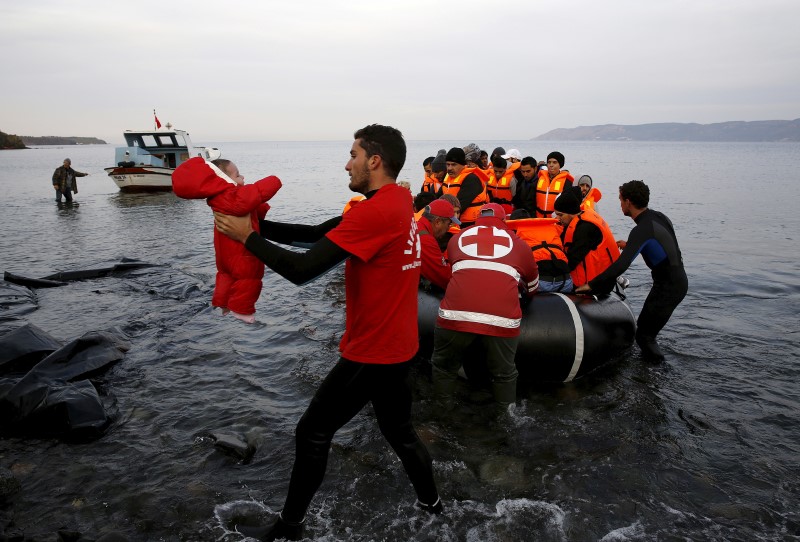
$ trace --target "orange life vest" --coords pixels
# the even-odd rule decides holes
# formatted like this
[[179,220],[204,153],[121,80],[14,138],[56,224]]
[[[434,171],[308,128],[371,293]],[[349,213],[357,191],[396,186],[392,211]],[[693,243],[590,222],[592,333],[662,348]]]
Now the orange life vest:
[[365,195],[359,195],[351,198],[345,206],[342,213],[343,215],[348,212],[351,208],[361,201],[365,199]]
[[516,162],[507,168],[504,174],[500,179],[496,179],[494,175],[489,179],[494,181],[492,186],[490,186],[489,191],[490,201],[500,204],[508,215],[513,210],[512,199],[513,195],[511,189],[511,182],[514,177],[514,171],[520,167],[520,163]]
[[547,218],[551,217],[554,210],[554,202],[563,191],[567,181],[574,181],[574,177],[567,170],[563,170],[555,177],[551,181],[548,170],[541,170],[539,174],[538,182],[536,188],[536,218]]
[[421,192],[430,192],[436,194],[442,186],[443,183],[434,177],[430,176],[426,176],[421,189]]
[[492,195],[497,183],[497,180],[493,168],[485,171],[488,177],[487,186],[487,192],[491,200]]
[[488,177],[484,171],[478,168],[467,168],[466,166],[456,178],[450,178],[449,174],[444,178],[443,194],[449,194],[457,197],[464,179],[468,174],[473,173],[480,179],[482,186],[482,190],[466,207],[461,209],[460,221],[471,223],[477,219],[480,207],[489,201],[487,190]]
[[587,221],[597,226],[602,231],[602,241],[595,249],[590,251],[582,262],[571,271],[571,277],[576,288],[585,284],[601,273],[610,265],[619,258],[620,252],[610,228],[602,217],[593,210],[585,210],[575,217],[564,232],[564,247],[568,252],[572,243],[575,229],[580,221]]
[[554,218],[527,218],[529,219],[507,220],[506,224],[516,231],[517,236],[524,240],[531,248],[535,261],[546,260],[560,260],[567,264],[567,259],[560,235],[561,229],[558,225],[558,220]]
[[601,192],[596,188],[591,188],[584,199],[580,205],[581,210],[590,209],[596,211],[596,204],[602,197]]

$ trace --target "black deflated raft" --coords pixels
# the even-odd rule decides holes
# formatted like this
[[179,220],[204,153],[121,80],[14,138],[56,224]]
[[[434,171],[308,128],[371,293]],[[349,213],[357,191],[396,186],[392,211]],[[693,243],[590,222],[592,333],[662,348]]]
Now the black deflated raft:
[[[519,344],[516,355],[516,363],[521,379],[531,381],[554,382],[569,382],[590,372],[608,361],[617,353],[632,345],[636,328],[635,318],[628,304],[615,293],[599,298],[569,294],[544,293],[535,295],[523,310]],[[434,328],[441,297],[420,289],[418,319],[420,335],[420,355],[429,359],[432,351]],[[471,349],[464,361],[465,370],[471,375],[470,367],[481,366],[484,355],[479,348]]]

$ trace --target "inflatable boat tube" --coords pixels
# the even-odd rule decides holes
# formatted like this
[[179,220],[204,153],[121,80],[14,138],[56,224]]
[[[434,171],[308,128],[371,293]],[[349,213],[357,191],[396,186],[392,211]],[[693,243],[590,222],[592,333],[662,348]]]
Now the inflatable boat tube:
[[[617,353],[632,345],[636,328],[636,320],[628,304],[616,293],[600,298],[570,294],[552,293],[536,294],[523,309],[519,343],[515,359],[520,379],[533,382],[569,382],[586,374],[607,362]],[[420,289],[418,296],[419,301],[418,318],[420,337],[420,355],[429,359],[433,349],[433,334],[441,297]],[[477,348],[470,350],[464,360],[464,367],[469,377],[479,376],[482,366],[485,373],[484,353]]]
[[42,288],[57,287],[67,285],[69,281],[73,281],[97,278],[146,267],[152,267],[155,265],[145,262],[128,258],[123,258],[118,262],[111,262],[103,264],[87,269],[59,272],[40,278],[35,278],[27,277],[6,271],[4,273],[4,281],[30,288]]
[[46,288],[63,286],[67,284],[67,282],[43,278],[34,278],[26,277],[6,271],[4,273],[4,281],[33,289],[34,288]]

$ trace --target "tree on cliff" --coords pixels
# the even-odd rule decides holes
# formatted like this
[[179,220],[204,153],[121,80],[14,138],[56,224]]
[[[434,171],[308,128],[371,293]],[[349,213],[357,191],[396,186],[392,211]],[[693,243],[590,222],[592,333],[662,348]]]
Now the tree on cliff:
[[11,135],[0,131],[0,149],[22,149],[26,148],[26,147],[21,138],[15,135]]

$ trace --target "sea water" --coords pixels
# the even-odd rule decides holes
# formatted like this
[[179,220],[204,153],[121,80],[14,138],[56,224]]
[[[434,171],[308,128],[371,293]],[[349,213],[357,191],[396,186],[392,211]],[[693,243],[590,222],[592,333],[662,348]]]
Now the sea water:
[[[515,410],[497,419],[486,392],[470,389],[457,410],[440,411],[432,397],[424,360],[420,361],[415,387],[414,424],[431,452],[446,513],[433,518],[414,510],[414,493],[400,464],[383,439],[368,407],[335,436],[325,481],[309,509],[308,535],[325,541],[464,540],[795,540],[800,537],[799,400],[798,250],[800,146],[796,143],[687,143],[476,141],[483,148],[515,148],[542,161],[551,150],[561,150],[574,177],[589,173],[604,196],[598,207],[618,238],[625,238],[634,223],[619,212],[616,187],[630,179],[644,179],[651,188],[651,207],[666,213],[674,222],[689,278],[689,293],[659,337],[668,360],[656,365],[643,363],[635,346],[598,371],[568,385],[522,386]],[[267,271],[254,325],[247,325],[209,308],[215,273],[211,213],[204,201],[179,200],[172,194],[122,194],[102,170],[113,159],[113,145],[38,148],[0,152],[0,189],[3,195],[0,244],[0,270],[35,278],[129,257],[152,263],[153,267],[33,292],[36,309],[17,316],[0,306],[3,331],[27,321],[65,342],[90,330],[117,329],[133,344],[125,358],[95,381],[113,421],[106,434],[90,443],[13,437],[0,439],[0,467],[9,470],[22,488],[0,506],[0,528],[51,541],[61,528],[94,535],[114,529],[134,540],[242,540],[232,529],[236,521],[270,521],[281,508],[292,464],[294,427],[323,377],[338,358],[337,346],[344,326],[344,285],[342,268],[300,288]],[[334,142],[215,143],[250,182],[274,173],[284,181],[268,217],[313,225],[339,213],[350,196],[345,168],[351,141]],[[424,157],[469,141],[413,141],[400,178],[419,188]],[[66,156],[83,176],[73,205],[56,205],[50,177]],[[637,315],[650,286],[649,272],[639,258],[628,272],[630,304]],[[248,462],[215,448],[214,432],[232,433],[255,448]]]

